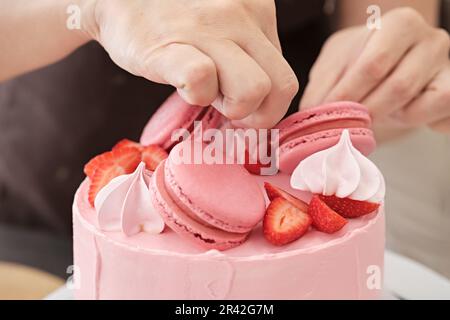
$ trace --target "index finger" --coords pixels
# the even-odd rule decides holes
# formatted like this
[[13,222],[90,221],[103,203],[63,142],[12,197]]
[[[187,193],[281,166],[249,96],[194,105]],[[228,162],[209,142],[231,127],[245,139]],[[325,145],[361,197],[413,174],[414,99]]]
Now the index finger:
[[385,19],[382,29],[373,31],[366,43],[362,52],[356,60],[354,64],[349,67],[343,76],[325,98],[324,102],[344,100],[360,101],[364,98],[386,78],[399,62],[410,48],[414,46],[420,36],[420,34],[417,23],[406,24],[397,18]]

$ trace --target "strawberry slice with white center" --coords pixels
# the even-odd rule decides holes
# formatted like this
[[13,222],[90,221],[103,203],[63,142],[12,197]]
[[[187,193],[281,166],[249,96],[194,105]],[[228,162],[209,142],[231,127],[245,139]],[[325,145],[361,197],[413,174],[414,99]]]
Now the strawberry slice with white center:
[[333,195],[329,196],[319,195],[319,196],[329,207],[342,216],[346,218],[356,218],[375,212],[379,208],[380,204],[372,202],[355,200],[348,198],[339,198]]
[[117,149],[105,153],[99,156],[101,160],[96,167],[92,175],[91,182],[88,193],[89,202],[93,207],[95,198],[98,192],[115,177],[125,174],[131,174],[137,167],[141,160],[141,153],[137,148],[129,147],[125,147]]
[[341,216],[327,205],[318,195],[314,195],[311,200],[309,204],[309,208],[308,213],[311,217],[313,221],[313,226],[319,231],[326,233],[334,233],[338,231],[343,228],[347,224],[347,220]]
[[281,197],[277,197],[271,201],[266,211],[263,222],[263,232],[266,239],[273,244],[278,246],[287,244],[301,238],[308,230],[312,223],[312,219],[307,213],[302,211],[291,203],[291,202]]
[[273,200],[278,197],[282,197],[290,202],[299,209],[304,212],[308,212],[308,204],[307,204],[301,200],[287,192],[278,187],[275,186],[265,181],[264,185],[267,195],[270,201],[274,201]]

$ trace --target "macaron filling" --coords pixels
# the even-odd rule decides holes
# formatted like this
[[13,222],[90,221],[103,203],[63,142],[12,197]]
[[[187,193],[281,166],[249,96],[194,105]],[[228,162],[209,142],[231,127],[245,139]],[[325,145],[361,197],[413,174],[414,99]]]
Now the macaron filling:
[[347,128],[369,128],[369,124],[365,120],[357,119],[344,119],[340,120],[332,120],[320,124],[303,127],[299,128],[296,130],[288,130],[291,132],[284,134],[280,133],[280,144],[288,143],[288,142],[301,137],[318,132],[323,131],[336,129]]
[[[294,139],[291,139],[287,141],[280,146],[280,153],[289,151],[302,144],[316,141],[326,139],[337,139],[340,137],[341,133],[344,129],[341,128],[334,130],[329,129],[321,131],[298,137]],[[367,137],[374,141],[373,133],[371,129],[363,128],[349,128],[349,131],[352,138],[359,137]]]

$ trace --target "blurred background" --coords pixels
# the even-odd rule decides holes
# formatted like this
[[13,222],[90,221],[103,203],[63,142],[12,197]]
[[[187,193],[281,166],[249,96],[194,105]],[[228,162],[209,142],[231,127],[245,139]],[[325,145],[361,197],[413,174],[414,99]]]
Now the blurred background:
[[[91,157],[108,149],[117,141],[125,137],[137,140],[148,118],[172,90],[133,76],[114,65],[102,48],[97,43],[89,43],[59,63],[0,84],[0,219],[0,298],[41,298],[62,285],[70,274],[66,271],[72,263],[71,208],[74,192],[83,178],[83,166]],[[450,138],[424,129],[408,133],[381,145],[373,158],[384,174],[387,182],[387,247],[424,264],[446,277],[450,278],[450,167]],[[323,43],[331,32],[329,17],[324,12],[330,1],[298,1],[294,9],[308,13],[300,20],[292,11],[292,0],[279,0],[278,7],[280,36],[286,58],[301,79],[305,79]],[[446,0],[442,2],[442,25],[448,28],[450,21],[450,1]],[[290,113],[297,108],[300,93],[292,105]],[[99,106],[107,106],[108,114],[101,113]]]

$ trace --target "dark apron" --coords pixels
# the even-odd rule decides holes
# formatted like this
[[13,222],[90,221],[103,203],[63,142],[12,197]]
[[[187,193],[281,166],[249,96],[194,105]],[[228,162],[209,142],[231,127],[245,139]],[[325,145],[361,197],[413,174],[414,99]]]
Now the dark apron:
[[[59,233],[69,233],[71,229],[71,206],[75,190],[84,177],[82,170],[84,164],[93,156],[108,149],[118,140],[125,137],[137,140],[143,127],[153,112],[174,89],[168,86],[154,84],[144,79],[133,76],[116,66],[98,44],[92,42],[79,49],[63,61],[4,83],[0,87],[0,215],[0,222],[44,229]],[[323,3],[319,1],[279,0],[277,4],[280,35],[285,56],[295,71],[304,89],[307,73],[328,33],[328,28],[322,13]],[[291,107],[290,112],[297,108],[298,97]]]

